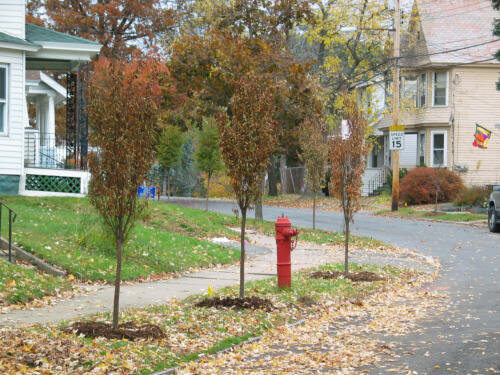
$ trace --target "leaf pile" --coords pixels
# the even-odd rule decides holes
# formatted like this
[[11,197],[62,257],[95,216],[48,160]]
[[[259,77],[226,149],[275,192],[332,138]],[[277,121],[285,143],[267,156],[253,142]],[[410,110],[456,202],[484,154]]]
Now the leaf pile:
[[255,296],[251,296],[253,297],[237,298],[227,297],[223,298],[219,297],[208,298],[204,299],[196,304],[197,307],[232,307],[238,309],[251,309],[255,310],[259,309],[269,311],[273,310],[275,308],[271,301]]
[[65,332],[69,333],[71,332],[79,335],[83,335],[88,338],[93,338],[102,337],[110,339],[126,339],[132,341],[138,339],[157,339],[165,337],[165,333],[158,325],[150,324],[145,324],[139,325],[135,322],[128,322],[120,324],[117,329],[114,329],[111,324],[103,322],[89,321],[82,322],[76,322],[64,330]]
[[[352,272],[348,274],[347,278],[355,282],[368,281],[366,282],[379,281],[384,281],[384,278],[372,272],[366,271],[360,271],[362,272],[352,273]],[[343,272],[326,270],[327,271],[317,271],[312,273],[311,276],[313,278],[332,279],[336,279],[341,278],[346,276]]]

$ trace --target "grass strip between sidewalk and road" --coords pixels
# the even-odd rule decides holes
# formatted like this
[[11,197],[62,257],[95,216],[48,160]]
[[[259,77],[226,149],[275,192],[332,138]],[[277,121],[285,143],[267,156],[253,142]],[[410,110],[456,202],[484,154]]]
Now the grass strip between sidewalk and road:
[[394,212],[387,210],[379,211],[375,214],[383,216],[389,216],[407,218],[438,220],[456,222],[470,222],[482,220],[487,220],[487,215],[477,214],[466,212],[448,213],[429,211],[431,210],[418,210],[408,207],[402,207],[398,211]]
[[[351,271],[372,271],[384,277],[385,281],[355,283],[346,279],[327,280],[310,278],[310,273],[315,270],[342,270],[342,264],[332,264],[294,273],[292,290],[278,290],[276,284],[276,277],[246,283],[247,295],[269,299],[276,308],[270,311],[260,310],[241,310],[229,308],[207,308],[194,305],[207,295],[196,295],[181,301],[172,300],[164,305],[140,309],[126,310],[121,313],[121,322],[133,322],[158,325],[166,334],[165,338],[134,341],[98,338],[91,339],[64,332],[64,328],[69,326],[68,322],[50,326],[38,326],[16,329],[0,329],[0,369],[5,373],[19,371],[56,370],[60,372],[109,372],[146,374],[172,367],[224,349],[253,337],[261,335],[270,329],[281,327],[304,318],[313,319],[336,305],[362,302],[365,297],[373,291],[405,284],[416,275],[415,271],[387,266],[351,264]],[[238,287],[234,286],[215,291],[215,296],[238,296]],[[109,321],[111,315],[105,314],[89,318],[95,321]]]

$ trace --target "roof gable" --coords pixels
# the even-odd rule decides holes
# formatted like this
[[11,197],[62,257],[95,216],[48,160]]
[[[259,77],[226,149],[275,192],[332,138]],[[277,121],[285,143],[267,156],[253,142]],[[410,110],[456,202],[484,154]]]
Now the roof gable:
[[[414,19],[421,24],[422,35],[427,51],[428,62],[432,64],[447,64],[498,63],[492,56],[500,49],[500,39],[496,39],[492,34],[494,18],[500,18],[500,12],[493,9],[491,0],[415,0],[414,13]],[[445,53],[442,51],[451,51]]]

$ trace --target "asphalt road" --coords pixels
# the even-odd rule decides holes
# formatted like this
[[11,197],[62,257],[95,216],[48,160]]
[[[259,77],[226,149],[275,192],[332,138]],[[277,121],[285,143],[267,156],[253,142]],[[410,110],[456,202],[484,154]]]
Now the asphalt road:
[[[429,287],[447,291],[451,297],[447,315],[431,317],[422,323],[424,329],[422,333],[394,338],[400,345],[396,349],[400,355],[392,359],[391,368],[401,367],[416,371],[420,374],[456,373],[461,374],[487,374],[500,373],[500,317],[499,312],[500,298],[499,279],[500,234],[490,233],[487,229],[454,224],[440,223],[382,217],[361,213],[356,215],[352,230],[353,234],[371,237],[397,246],[418,250],[424,254],[440,258],[443,267],[440,278]],[[283,208],[266,206],[263,210],[265,220],[273,221],[283,214],[289,217],[293,225],[303,227],[312,227],[312,211],[305,209]],[[317,214],[317,227],[325,230],[338,231],[342,230],[342,217],[340,213],[320,211]],[[210,201],[210,210],[232,215],[235,204],[219,201]],[[170,202],[197,208],[204,208],[204,201],[192,199],[171,199]],[[375,368],[370,371],[375,374],[386,372],[381,368]]]

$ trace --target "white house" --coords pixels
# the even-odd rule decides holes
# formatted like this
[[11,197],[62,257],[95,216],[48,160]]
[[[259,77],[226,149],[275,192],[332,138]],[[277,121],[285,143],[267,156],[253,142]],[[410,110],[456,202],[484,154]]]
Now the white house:
[[[34,25],[25,23],[25,0],[2,0],[0,4],[0,194],[48,195],[57,194],[81,195],[86,192],[89,176],[86,170],[86,159],[88,148],[86,139],[87,129],[84,112],[84,105],[78,71],[100,51],[101,45],[85,39],[57,32]],[[66,131],[58,138],[55,131],[55,106],[67,102]],[[43,72],[67,73],[67,91]],[[37,110],[35,122],[36,129],[30,126],[28,112],[28,101],[32,102]],[[27,78],[27,71],[44,71],[37,73],[29,73]]]

